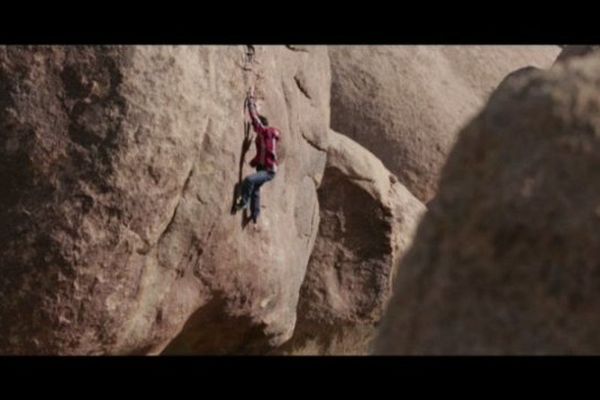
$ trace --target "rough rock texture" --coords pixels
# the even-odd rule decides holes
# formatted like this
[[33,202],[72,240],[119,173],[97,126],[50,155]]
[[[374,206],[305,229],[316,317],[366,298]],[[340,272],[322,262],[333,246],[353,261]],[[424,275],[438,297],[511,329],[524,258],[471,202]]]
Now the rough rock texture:
[[556,63],[560,63],[569,60],[573,58],[583,57],[589,55],[594,52],[598,52],[600,49],[600,45],[567,45],[562,47],[562,50],[556,59]]
[[383,165],[375,156],[347,137],[330,131],[328,156],[324,177],[318,192],[320,208],[320,221],[319,231],[303,285],[301,289],[297,323],[293,338],[282,349],[283,354],[368,354],[375,331],[385,305],[391,296],[391,281],[399,259],[410,243],[419,219],[425,208]]
[[600,58],[595,56],[558,64],[549,71],[532,71],[507,80],[492,97],[483,111],[462,133],[444,168],[439,193],[419,227],[413,246],[400,267],[393,298],[386,312],[376,346],[376,354],[600,354],[600,230]]
[[[326,48],[308,46],[301,51],[280,47],[256,47],[254,72],[243,70],[246,46],[9,47],[0,47],[0,211],[0,354],[155,354],[169,344],[169,353],[249,353],[278,345],[292,336],[299,290],[315,238],[319,219],[316,189],[324,170],[329,122],[330,67]],[[230,215],[234,185],[238,182],[244,130],[242,108],[246,89],[261,74],[259,89],[263,111],[282,132],[279,175],[263,188],[263,213],[257,227],[243,227],[241,215]],[[245,163],[243,176],[252,171]]]
[[559,46],[334,46],[329,49],[332,66],[331,128],[351,137],[379,157],[383,162],[416,197],[425,202],[429,201],[436,191],[439,172],[460,128],[474,116],[500,81],[510,72],[522,67],[531,66],[545,68],[552,64],[560,50]]

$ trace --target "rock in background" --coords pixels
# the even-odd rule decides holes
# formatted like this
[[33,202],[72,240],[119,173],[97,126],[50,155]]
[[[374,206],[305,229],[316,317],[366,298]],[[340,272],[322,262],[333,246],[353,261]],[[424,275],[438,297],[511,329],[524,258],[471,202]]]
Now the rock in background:
[[323,180],[318,192],[321,216],[319,230],[304,282],[301,289],[297,323],[293,338],[281,349],[284,354],[334,355],[367,354],[371,351],[371,343],[384,308],[391,295],[391,283],[399,260],[410,244],[419,219],[425,210],[424,206],[391,174],[375,156],[347,137],[332,131],[329,135],[330,140],[326,167]]
[[562,50],[557,58],[556,63],[559,63],[575,58],[583,57],[589,55],[594,52],[600,51],[600,45],[565,45],[567,46],[562,46]]
[[445,161],[459,131],[483,106],[489,95],[506,75],[517,69],[528,66],[543,68],[550,67],[560,50],[559,46],[332,46],[329,50],[332,66],[331,128],[351,137],[378,157],[418,199],[426,203],[434,197],[440,169]]
[[555,65],[550,71],[531,71],[506,80],[476,119],[462,131],[443,171],[439,193],[420,225],[413,246],[399,269],[394,296],[386,312],[376,347],[376,354],[596,354],[600,352],[600,264],[600,179],[600,58],[596,56],[580,57]]

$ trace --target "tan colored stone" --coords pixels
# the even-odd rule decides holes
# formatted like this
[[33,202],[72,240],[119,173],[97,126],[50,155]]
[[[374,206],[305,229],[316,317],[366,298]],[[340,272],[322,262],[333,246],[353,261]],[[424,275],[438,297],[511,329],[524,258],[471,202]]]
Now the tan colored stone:
[[351,137],[381,159],[384,164],[417,198],[426,203],[432,199],[436,191],[439,172],[459,131],[477,112],[490,94],[507,74],[519,68],[530,66],[542,68],[550,67],[560,50],[558,46],[462,46],[334,46],[329,49],[332,66],[332,79],[331,128]]
[[410,243],[419,219],[425,208],[383,165],[375,156],[347,137],[330,131],[328,157],[323,181],[318,191],[320,210],[320,220],[319,231],[302,288],[298,308],[298,319],[293,338],[279,351],[285,354],[345,354],[369,354],[375,331],[385,305],[390,298],[392,278],[399,260]]

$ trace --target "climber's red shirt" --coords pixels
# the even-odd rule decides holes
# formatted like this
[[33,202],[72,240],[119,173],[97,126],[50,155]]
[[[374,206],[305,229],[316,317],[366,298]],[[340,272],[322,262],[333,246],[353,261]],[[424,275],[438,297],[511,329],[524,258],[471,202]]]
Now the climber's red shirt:
[[257,134],[255,142],[257,153],[255,157],[250,161],[250,165],[254,167],[261,167],[269,171],[276,172],[277,166],[276,145],[279,140],[280,132],[276,128],[268,127],[262,124],[258,116],[254,102],[252,99],[249,103],[249,109],[253,127]]

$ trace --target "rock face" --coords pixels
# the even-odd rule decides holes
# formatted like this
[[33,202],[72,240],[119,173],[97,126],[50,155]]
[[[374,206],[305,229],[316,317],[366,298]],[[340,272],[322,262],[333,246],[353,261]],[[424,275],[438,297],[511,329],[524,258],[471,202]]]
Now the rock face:
[[[596,238],[592,229],[598,210],[595,202],[597,61],[582,61],[589,47],[566,46],[551,72],[537,71],[553,62],[560,48],[537,46],[287,46],[0,46],[0,336],[1,354],[370,354],[374,333],[391,294],[391,282],[399,272],[397,296],[376,351],[386,353],[519,352],[528,346],[540,352],[596,349],[593,304]],[[262,214],[257,226],[230,211],[238,183],[253,170],[246,163],[255,153],[242,112],[246,90],[256,82],[260,109],[283,134],[278,150],[280,168],[275,179],[262,187]],[[484,113],[465,132],[448,165],[440,198],[435,200],[409,258],[397,269],[411,243],[417,224],[436,191],[439,171],[459,130],[500,82],[501,86]],[[570,327],[587,322],[587,336],[573,334]],[[510,331],[510,323],[529,333]]]
[[545,68],[552,64],[560,50],[559,46],[334,46],[329,49],[332,66],[331,128],[351,137],[381,159],[386,167],[421,201],[428,202],[436,191],[438,175],[459,130],[476,113],[499,82],[510,72],[525,66]]
[[503,83],[482,112],[460,135],[443,171],[439,192],[419,228],[414,244],[401,266],[395,286],[395,295],[386,312],[376,346],[376,354],[598,354],[600,350],[600,268],[600,234],[598,230],[600,211],[600,57],[592,56],[558,64],[549,71],[532,71],[514,76]]
[[[242,69],[246,46],[8,47],[0,48],[0,154],[0,225],[0,354],[155,354],[167,347],[167,353],[251,353],[277,346],[292,336],[299,291],[317,231],[319,216],[316,191],[325,166],[329,116],[330,63],[326,48],[256,47],[252,72]],[[283,133],[280,155],[281,167],[275,179],[263,187],[263,212],[257,226],[243,227],[241,215],[230,216],[233,190],[240,177],[251,172],[241,155],[244,133],[242,106],[247,88],[260,75],[258,90],[263,111]]]
[[293,338],[282,349],[283,354],[368,354],[378,321],[391,294],[391,282],[398,260],[409,245],[418,221],[425,208],[383,165],[375,156],[350,139],[335,132],[330,132],[328,156],[324,177],[318,192],[320,208],[320,222],[319,231],[300,294],[297,323]]

